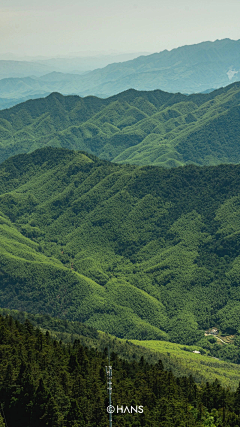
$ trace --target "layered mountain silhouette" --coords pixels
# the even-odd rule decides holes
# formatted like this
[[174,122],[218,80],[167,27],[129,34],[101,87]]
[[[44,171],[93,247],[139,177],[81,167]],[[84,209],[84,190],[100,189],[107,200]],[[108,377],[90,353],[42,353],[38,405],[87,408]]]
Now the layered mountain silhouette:
[[[91,95],[106,97],[113,95],[131,88],[138,90],[153,90],[158,89],[170,92],[195,93],[203,92],[225,86],[240,79],[240,40],[236,41],[227,39],[211,42],[205,42],[194,45],[180,47],[172,50],[139,57],[128,61],[114,63],[82,75],[74,74],[66,74],[59,72],[59,61],[46,61],[39,64],[32,64],[28,75],[19,73],[19,78],[4,79],[0,81],[0,107],[5,109],[7,100],[10,107],[23,99],[35,97],[40,94],[45,95],[55,91],[65,95],[72,94],[77,94],[82,96]],[[22,68],[27,69],[23,62],[18,72],[22,72]],[[43,69],[46,69],[45,75],[43,77]],[[48,70],[56,72],[47,74]],[[34,71],[38,77],[33,77]]]

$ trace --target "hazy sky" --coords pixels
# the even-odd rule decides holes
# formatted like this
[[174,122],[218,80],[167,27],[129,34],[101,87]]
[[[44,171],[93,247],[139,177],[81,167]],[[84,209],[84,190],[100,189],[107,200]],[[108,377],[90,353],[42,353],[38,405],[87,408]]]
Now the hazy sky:
[[202,41],[229,38],[236,40],[240,38],[240,0],[96,0],[0,0],[0,54],[10,52],[15,54],[36,56],[41,55],[47,56],[64,55],[74,52],[86,51],[149,52],[157,52],[188,44],[198,43]]

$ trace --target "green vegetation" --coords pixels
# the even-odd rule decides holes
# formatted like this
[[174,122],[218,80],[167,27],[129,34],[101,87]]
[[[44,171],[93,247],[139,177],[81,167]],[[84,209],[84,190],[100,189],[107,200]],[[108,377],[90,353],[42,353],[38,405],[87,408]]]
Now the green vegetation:
[[[182,346],[182,345],[169,342],[159,341],[142,341],[132,340],[131,342],[136,345],[146,348],[160,355],[161,359],[163,360],[163,355],[165,356],[164,361],[168,357],[169,361],[168,362],[174,373],[177,366],[181,367],[178,372],[178,376],[181,371],[192,375],[196,381],[213,381],[216,379],[225,385],[231,388],[236,388],[239,382],[240,369],[238,365],[222,361],[217,359],[212,356],[209,357],[204,349],[198,345],[190,346]],[[200,351],[201,354],[193,353],[193,351]],[[164,363],[165,367],[169,365]]]
[[94,97],[80,98],[76,96],[65,97],[57,93],[53,93],[46,98],[28,101],[6,110],[0,111],[0,162],[14,155],[22,153],[28,153],[45,146],[62,147],[77,150],[83,150],[100,158],[119,163],[124,163],[140,165],[155,165],[168,167],[184,165],[191,163],[199,165],[217,165],[223,163],[240,163],[239,139],[240,129],[240,82],[234,84],[207,94],[190,95],[174,94],[155,90],[151,92],[138,92],[134,90],[129,90],[107,99],[101,99]]
[[[105,369],[107,362],[107,349],[102,353],[82,346],[77,339],[73,345],[65,345],[51,338],[48,332],[44,333],[34,328],[28,320],[21,324],[9,316],[5,318],[0,315],[0,396],[4,418],[0,416],[0,425],[4,427],[6,419],[8,427],[25,427],[40,426],[58,427],[62,425],[78,427],[102,427],[107,425],[108,417],[106,409],[108,404]],[[187,427],[202,427],[206,426],[219,427],[235,427],[240,425],[239,386],[235,392],[223,388],[217,379],[211,383],[197,385],[191,376],[178,378],[170,371],[166,371],[161,361],[150,366],[142,356],[139,362],[130,363],[121,359],[112,351],[111,360],[113,371],[113,389],[112,402],[114,406],[134,407],[142,405],[144,412],[135,414],[127,413],[114,413],[113,417],[115,426],[150,427],[172,427],[176,426]]]
[[[185,345],[198,344],[213,356],[239,363],[239,351],[238,346],[240,331],[239,302],[239,213],[240,165],[224,165],[216,167],[204,167],[190,166],[172,169],[112,164],[87,154],[49,147],[9,159],[0,166],[1,181],[0,194],[0,225],[1,247],[0,267],[1,283],[0,289],[1,307],[26,311],[36,314],[46,314],[60,318],[80,322],[118,337],[127,339],[171,341]],[[235,334],[235,345],[229,344],[227,350],[205,339],[204,330],[217,326],[221,334]]]
[[[160,358],[166,369],[170,371],[176,376],[192,376],[196,382],[200,384],[207,381],[213,381],[216,379],[223,385],[235,391],[240,381],[240,369],[238,365],[224,362],[209,356],[209,352],[198,345],[190,346],[185,346],[163,341],[131,341],[117,338],[88,326],[78,322],[74,322],[63,319],[57,319],[47,315],[35,315],[24,312],[20,312],[16,310],[0,309],[0,315],[9,316],[24,324],[28,318],[32,325],[40,329],[43,333],[50,332],[52,338],[67,344],[73,344],[76,339],[84,346],[103,352],[109,346],[114,353],[125,360],[131,362],[135,361],[139,362],[143,356],[151,365],[157,363]],[[199,350],[204,356],[193,354],[193,350]]]

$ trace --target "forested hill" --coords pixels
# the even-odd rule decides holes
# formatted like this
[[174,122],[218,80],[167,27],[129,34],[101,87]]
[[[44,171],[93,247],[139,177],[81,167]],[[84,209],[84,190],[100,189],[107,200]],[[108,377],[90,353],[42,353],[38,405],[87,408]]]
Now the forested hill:
[[107,99],[101,99],[94,97],[63,96],[57,93],[53,93],[46,98],[28,101],[6,110],[0,111],[0,162],[15,154],[26,153],[45,146],[53,146],[85,151],[101,158],[119,163],[126,163],[142,165],[178,166],[191,163],[199,165],[215,165],[223,163],[240,163],[240,83],[235,83],[227,87],[220,89],[208,94],[189,95],[175,94],[164,92],[157,90],[150,92],[139,92],[135,90],[129,90]]
[[[39,329],[34,329],[29,320],[23,325],[9,317],[4,318],[0,315],[0,349],[1,353],[0,368],[0,392],[1,406],[0,423],[1,427],[57,427],[61,425],[68,427],[105,427],[108,423],[108,393],[106,385],[105,365],[109,364],[105,353],[83,347],[77,339],[73,345],[66,346],[61,343],[51,339],[48,332],[43,334]],[[111,363],[113,370],[113,384],[112,403],[116,409],[112,419],[116,426],[153,427],[173,427],[177,426],[186,427],[222,426],[235,427],[240,425],[240,387],[234,392],[222,387],[217,380],[212,383],[197,385],[191,377],[176,378],[171,372],[165,370],[161,360],[152,367],[142,357],[139,363],[135,361],[131,363],[119,359],[115,353],[111,353]],[[117,406],[123,406],[125,413],[117,413]],[[131,413],[131,406],[136,410],[141,406],[143,410]]]
[[1,182],[0,193],[1,228],[0,267],[1,280],[0,295],[2,307],[23,310],[34,313],[47,313],[55,316],[84,322],[88,325],[121,337],[137,339],[167,339],[185,344],[192,344],[202,339],[204,329],[215,326],[227,333],[238,334],[240,327],[240,291],[239,287],[240,267],[239,253],[240,243],[240,165],[222,165],[215,167],[198,167],[193,165],[172,169],[114,164],[83,153],[49,147],[34,152],[13,157],[0,165]]

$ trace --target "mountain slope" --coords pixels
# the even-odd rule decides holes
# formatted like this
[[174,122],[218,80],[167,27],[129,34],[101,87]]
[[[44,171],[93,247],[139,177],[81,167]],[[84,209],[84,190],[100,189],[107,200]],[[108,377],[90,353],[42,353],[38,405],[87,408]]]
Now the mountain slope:
[[[224,386],[234,390],[238,387],[240,378],[240,368],[239,364],[231,363],[211,357],[209,353],[199,346],[184,346],[177,344],[164,341],[137,341],[136,344],[132,341],[117,338],[108,334],[78,322],[68,321],[65,317],[64,319],[54,318],[48,315],[35,315],[21,311],[5,309],[0,309],[0,315],[6,317],[9,323],[14,323],[10,319],[12,318],[21,323],[29,326],[29,321],[37,329],[44,333],[49,332],[52,339],[57,340],[65,344],[73,344],[77,342],[84,346],[106,354],[106,349],[109,345],[112,353],[129,362],[139,362],[143,357],[151,365],[156,364],[160,359],[167,371],[171,371],[175,376],[192,376],[197,383],[210,382],[217,380]],[[193,349],[199,349],[202,353],[197,355],[193,353]],[[199,361],[201,364],[201,371],[199,371]]]
[[201,330],[216,324],[223,332],[237,334],[240,328],[239,305],[239,219],[240,166],[228,165],[200,168],[195,166],[173,169],[112,164],[98,159],[93,156],[61,149],[45,148],[28,155],[24,154],[7,160],[0,166],[1,180],[0,209],[2,213],[1,229],[3,245],[1,249],[1,306],[16,309],[50,314],[84,322],[88,325],[120,337],[146,339],[166,339],[191,345],[203,336]]
[[[40,427],[64,425],[68,427],[105,427],[108,423],[108,396],[106,385],[105,365],[107,364],[106,349],[102,352],[86,348],[77,340],[71,345],[66,346],[37,329],[27,320],[23,325],[9,316],[5,318],[0,316],[1,337],[0,346],[1,355],[0,366],[1,399],[4,418],[0,415],[1,425],[24,427],[31,427],[36,425]],[[196,384],[192,376],[176,377],[172,371],[165,370],[161,360],[154,364],[150,364],[142,357],[139,362],[129,362],[118,357],[116,353],[111,352],[111,364],[113,372],[113,383],[112,402],[115,408],[122,406],[123,413],[116,409],[112,419],[116,425],[151,427],[170,427],[178,425],[182,427],[201,427],[213,425],[212,421],[217,420],[217,425],[239,426],[239,387],[232,390],[222,387],[217,378],[211,383]],[[238,370],[235,366],[235,378],[238,379]],[[128,342],[126,348],[135,347]]]
[[79,98],[78,96],[64,96],[54,93],[44,99],[32,100],[0,112],[0,162],[13,155],[31,151],[44,146],[54,146],[86,151],[96,155],[101,158],[120,163],[129,163],[141,165],[150,164],[168,166],[175,166],[193,163],[200,165],[207,165],[225,163],[238,163],[240,159],[239,139],[240,131],[240,83],[236,83],[208,94],[189,95],[175,94],[159,91],[147,92],[127,91],[106,99],[101,99],[94,97]]

